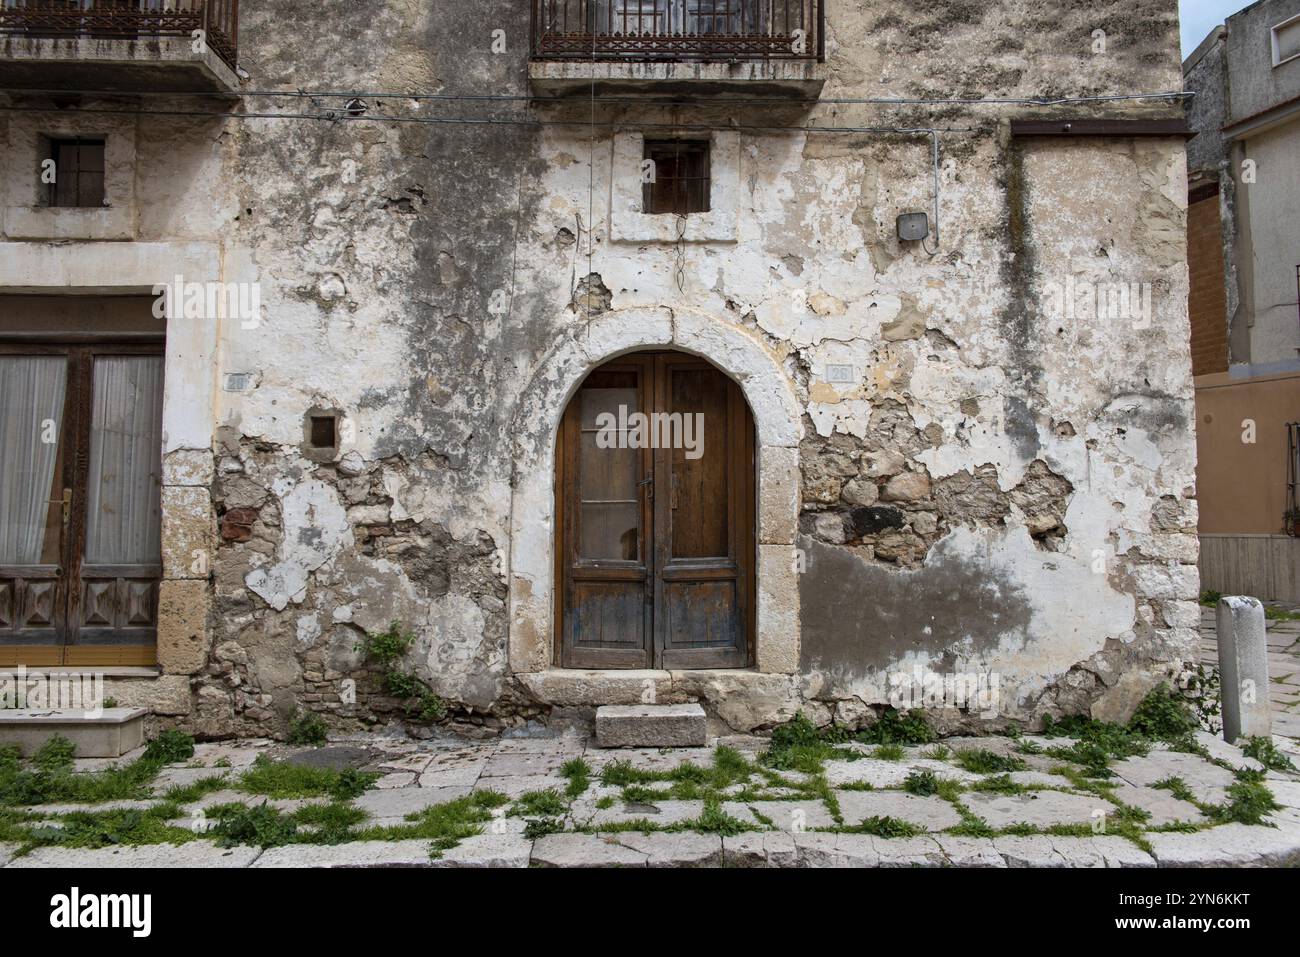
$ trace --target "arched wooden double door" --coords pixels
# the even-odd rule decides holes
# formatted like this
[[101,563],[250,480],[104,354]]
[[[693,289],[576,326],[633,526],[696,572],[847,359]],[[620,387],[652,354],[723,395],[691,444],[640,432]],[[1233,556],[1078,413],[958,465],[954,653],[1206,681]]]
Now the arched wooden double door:
[[563,667],[601,669],[746,667],[751,664],[754,626],[755,473],[753,420],[739,387],[708,362],[678,352],[633,353],[592,370],[566,409],[557,442],[557,664]]

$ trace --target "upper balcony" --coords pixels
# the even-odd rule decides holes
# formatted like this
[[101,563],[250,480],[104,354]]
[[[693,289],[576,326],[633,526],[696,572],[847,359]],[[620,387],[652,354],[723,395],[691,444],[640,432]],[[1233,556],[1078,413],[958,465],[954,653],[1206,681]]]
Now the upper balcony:
[[49,89],[76,91],[234,91],[237,87],[238,0],[0,0],[0,90]]
[[530,79],[535,90],[551,95],[597,93],[676,94],[743,93],[757,95],[817,96],[824,82],[824,0],[532,0],[532,14]]

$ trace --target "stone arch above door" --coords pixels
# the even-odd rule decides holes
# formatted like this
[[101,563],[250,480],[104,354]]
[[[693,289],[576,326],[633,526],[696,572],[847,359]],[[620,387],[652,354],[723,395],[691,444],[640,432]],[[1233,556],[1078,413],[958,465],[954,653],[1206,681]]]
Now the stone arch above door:
[[569,400],[589,371],[615,357],[638,350],[667,347],[704,358],[741,385],[756,426],[758,522],[756,654],[758,672],[795,674],[799,660],[799,607],[795,547],[800,501],[799,443],[803,434],[801,410],[792,386],[777,360],[756,335],[738,325],[696,312],[662,308],[612,311],[596,317],[554,347],[533,369],[520,398],[513,426],[515,436],[509,579],[509,671],[522,675],[552,668],[554,635],[555,443],[559,423]]

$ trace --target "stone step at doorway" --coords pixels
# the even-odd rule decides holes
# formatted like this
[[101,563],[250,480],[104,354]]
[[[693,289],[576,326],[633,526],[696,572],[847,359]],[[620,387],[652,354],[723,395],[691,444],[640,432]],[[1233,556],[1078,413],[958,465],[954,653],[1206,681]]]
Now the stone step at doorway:
[[598,708],[596,714],[596,736],[598,745],[605,748],[630,747],[701,747],[707,743],[707,718],[700,704],[676,704],[672,705],[607,705]]
[[17,745],[23,756],[30,756],[55,735],[59,735],[71,741],[75,747],[74,755],[78,758],[118,758],[144,744],[144,721],[149,711],[141,708],[104,708],[97,711],[75,709],[0,709],[0,745]]

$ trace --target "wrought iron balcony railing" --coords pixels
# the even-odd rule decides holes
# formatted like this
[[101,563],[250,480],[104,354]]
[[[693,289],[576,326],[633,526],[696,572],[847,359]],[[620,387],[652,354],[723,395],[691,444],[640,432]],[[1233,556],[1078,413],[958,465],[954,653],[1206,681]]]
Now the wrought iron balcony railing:
[[532,0],[532,54],[534,59],[623,61],[627,62],[664,61],[820,60],[824,58],[824,0]]
[[239,0],[0,0],[0,35],[21,35],[46,38],[69,38],[86,37],[147,40],[164,37],[193,37],[196,31],[202,31],[207,46],[232,68],[236,66],[237,54]]

